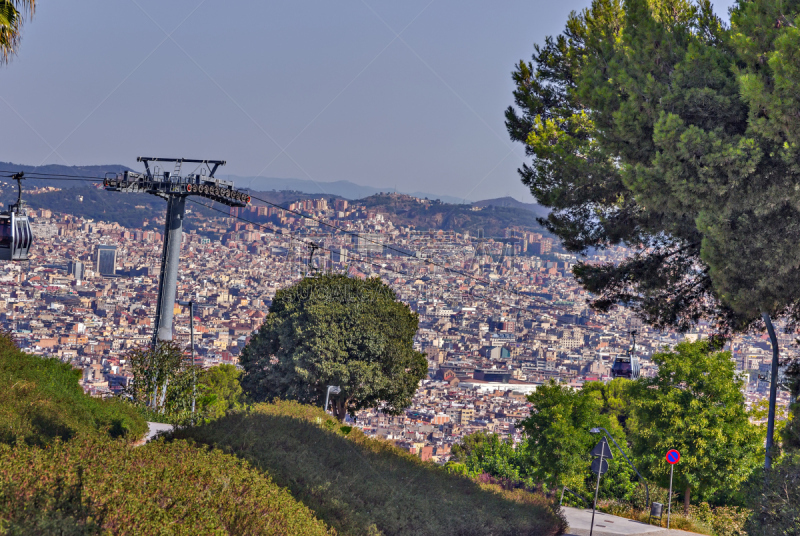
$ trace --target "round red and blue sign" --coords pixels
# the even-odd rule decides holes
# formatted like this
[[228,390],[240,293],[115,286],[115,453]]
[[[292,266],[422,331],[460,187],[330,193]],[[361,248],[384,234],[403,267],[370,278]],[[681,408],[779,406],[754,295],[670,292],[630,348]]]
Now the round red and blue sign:
[[666,454],[666,458],[667,462],[673,465],[679,462],[680,458],[680,454],[677,450],[673,449],[670,449]]

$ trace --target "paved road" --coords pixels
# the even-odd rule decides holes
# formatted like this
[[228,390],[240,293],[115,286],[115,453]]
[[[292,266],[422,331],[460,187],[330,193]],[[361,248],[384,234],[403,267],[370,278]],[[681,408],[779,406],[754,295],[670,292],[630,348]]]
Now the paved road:
[[[593,536],[689,536],[697,533],[674,530],[667,530],[656,525],[651,525],[628,519],[597,512],[595,516]],[[588,536],[590,532],[592,509],[582,509],[567,507],[563,507],[569,526],[568,535],[575,536]]]
[[148,422],[149,429],[147,434],[143,442],[145,443],[150,441],[155,438],[158,433],[162,432],[173,431],[173,425],[161,423]]

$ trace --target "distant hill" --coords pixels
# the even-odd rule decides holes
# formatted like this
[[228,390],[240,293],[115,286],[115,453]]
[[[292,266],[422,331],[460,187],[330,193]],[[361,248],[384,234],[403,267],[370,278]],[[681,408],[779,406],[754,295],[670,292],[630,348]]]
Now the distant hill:
[[[371,208],[389,214],[395,225],[412,225],[419,229],[437,229],[476,233],[481,228],[487,237],[504,236],[505,229],[512,226],[544,232],[535,218],[548,215],[547,209],[534,203],[523,203],[511,197],[483,200],[468,205],[455,198],[417,192],[410,195],[382,193],[375,188],[362,186],[346,181],[323,183],[293,179],[270,179],[227,176],[241,188],[248,188],[254,195],[285,207],[293,201],[322,196],[329,198],[341,197],[362,203]],[[164,201],[156,197],[142,194],[122,194],[106,192],[98,184],[89,182],[38,180],[31,175],[27,178],[26,187],[53,186],[60,188],[70,188],[69,192],[59,191],[24,196],[25,201],[31,208],[45,208],[82,217],[117,222],[127,227],[141,227],[144,220],[163,215]],[[0,162],[0,172],[31,172],[70,176],[85,176],[101,178],[108,173],[119,173],[130,169],[120,165],[92,166],[72,166],[50,165],[40,167]],[[15,187],[0,186],[0,202],[8,204],[15,195]],[[193,205],[192,209],[207,216],[214,216],[214,212]],[[427,197],[432,203],[416,201]]]
[[[318,195],[331,195],[352,200],[359,199],[383,192],[388,192],[390,189],[359,185],[349,181],[343,181],[327,182],[288,178],[250,177],[242,177],[234,175],[227,175],[217,174],[222,178],[233,181],[239,187],[262,191],[295,191]],[[405,194],[420,198],[437,199],[447,203],[464,203],[463,199],[452,196],[442,195],[416,191],[417,192],[400,192]]]
[[517,208],[530,211],[537,215],[537,217],[545,217],[549,214],[550,210],[543,206],[535,203],[529,203],[521,202],[512,197],[508,196],[506,197],[483,200],[472,203],[472,206],[479,207],[495,206],[498,207],[508,207]]
[[0,171],[19,172],[17,171],[42,173],[59,175],[86,176],[101,178],[108,172],[117,173],[131,169],[125,166],[113,164],[107,165],[77,166],[71,166],[57,165],[53,164],[40,166],[34,166],[19,164],[8,162],[0,162]]
[[[339,197],[351,200],[356,200],[382,193],[389,193],[388,189],[361,185],[348,181],[338,181],[328,182],[289,178],[259,177],[247,177],[223,174],[220,169],[216,176],[220,178],[233,181],[240,188],[247,188],[255,192],[290,193],[299,199],[322,195],[329,197]],[[115,164],[86,166],[68,166],[51,164],[42,166],[34,166],[0,161],[0,172],[15,172],[38,173],[79,177],[89,177],[102,178],[107,174],[134,170],[125,166]],[[540,217],[545,217],[549,211],[538,204],[521,202],[510,196],[473,202],[472,206],[483,207],[490,206],[518,208],[533,212]],[[444,203],[470,205],[470,201],[451,195],[442,195],[418,191],[411,192],[399,190],[397,192],[422,199],[439,200]],[[26,178],[28,186],[52,185],[59,187],[79,186],[87,184],[74,181],[65,181],[58,183],[52,180],[36,180],[34,174]],[[7,179],[0,178],[0,182],[7,182]]]
[[412,197],[398,194],[377,194],[358,201],[371,209],[388,214],[391,221],[397,226],[413,226],[420,230],[436,229],[449,230],[462,233],[467,230],[474,236],[482,228],[486,237],[504,237],[506,228],[514,226],[550,235],[536,220],[537,214],[528,208],[490,204],[485,207],[475,207],[471,205],[442,203],[440,202],[424,203]]
[[[66,176],[103,178],[108,173],[119,173],[131,169],[125,166],[112,164],[108,165],[82,166],[47,165],[41,166],[34,166],[19,164],[8,162],[0,162],[0,172],[10,172],[15,173],[21,171],[27,173],[40,173],[54,175],[62,175]],[[69,180],[61,181],[35,179],[36,174],[26,177],[26,186],[39,187],[49,185],[62,188],[71,186],[87,185],[87,183]],[[0,178],[0,182],[8,182],[8,179]]]
[[[318,199],[322,195],[302,192],[294,190],[268,191],[264,191],[248,189],[250,195],[279,205],[285,208],[290,204],[297,201],[308,199]],[[333,194],[325,194],[324,199],[332,199],[343,198],[345,197]],[[263,204],[256,199],[252,199],[252,203],[258,205]]]

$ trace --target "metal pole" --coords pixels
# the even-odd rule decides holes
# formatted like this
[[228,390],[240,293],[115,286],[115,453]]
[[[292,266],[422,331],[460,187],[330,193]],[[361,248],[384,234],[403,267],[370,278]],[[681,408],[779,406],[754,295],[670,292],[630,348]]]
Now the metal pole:
[[196,386],[196,372],[195,363],[194,340],[194,324],[193,320],[194,316],[194,304],[193,300],[189,302],[190,308],[190,339],[191,357],[193,376],[193,383],[192,406],[192,414],[195,414]]
[[649,487],[646,481],[627,457],[623,449],[619,445],[608,430],[602,427],[598,427],[599,430],[603,430],[612,441],[615,444],[622,454],[627,463],[631,466],[636,473],[640,480],[644,483],[646,490],[646,498],[648,509],[650,505]]
[[772,453],[774,438],[775,417],[776,409],[778,374],[779,358],[779,351],[777,339],[769,314],[766,312],[762,312],[762,317],[766,325],[769,336],[771,341],[773,352],[771,367],[771,374],[769,404],[767,429],[765,461],[765,469],[771,469]]
[[329,396],[331,388],[331,386],[328,386],[326,392],[326,397],[325,402],[324,411],[327,412],[328,406]]
[[670,481],[669,493],[668,500],[668,522],[667,529],[669,530],[670,525],[671,507],[671,501],[673,482],[674,464],[671,464]]
[[597,480],[595,496],[594,500],[592,516],[590,527],[590,536],[592,536],[593,532],[593,527],[597,502],[599,493],[599,485],[602,472],[602,466],[604,454],[605,443],[601,443],[601,451],[600,462],[598,468],[598,476]]
[[157,341],[171,341],[175,301],[177,286],[177,279],[182,233],[182,226],[185,209],[185,197],[177,195],[170,195],[168,199],[165,227],[164,246],[162,257],[162,264],[154,334],[154,346]]

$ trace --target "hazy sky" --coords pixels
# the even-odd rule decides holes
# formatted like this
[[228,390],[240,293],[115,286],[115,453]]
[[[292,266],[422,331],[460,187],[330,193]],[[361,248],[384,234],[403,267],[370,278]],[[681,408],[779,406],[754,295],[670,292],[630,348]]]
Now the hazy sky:
[[[448,0],[360,1],[280,1],[140,0],[63,2],[40,0],[34,20],[26,25],[19,54],[8,66],[0,67],[0,160],[26,164],[123,164],[138,169],[137,156],[225,159],[229,164],[220,173],[328,181],[347,180],[363,185],[451,195],[473,200],[509,195],[525,201],[533,200],[515,172],[523,160],[522,147],[509,141],[503,122],[503,110],[512,102],[510,73],[519,59],[529,60],[533,44],[562,31],[568,12],[586,7],[589,1]],[[718,4],[717,12],[725,14],[731,0]]]

